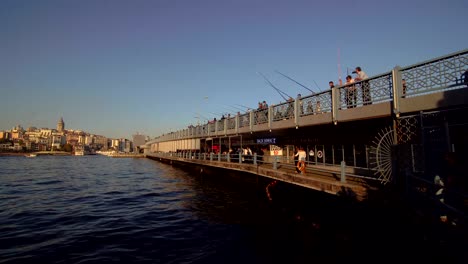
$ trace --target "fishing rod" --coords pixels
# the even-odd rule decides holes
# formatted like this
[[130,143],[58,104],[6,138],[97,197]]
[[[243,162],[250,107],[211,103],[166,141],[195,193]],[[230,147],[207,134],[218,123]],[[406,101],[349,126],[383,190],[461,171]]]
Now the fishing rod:
[[211,120],[210,119],[203,115],[199,113],[195,112],[192,112],[198,116],[194,118],[201,118],[207,121]]
[[322,91],[319,86],[315,81],[314,79],[313,81],[317,87],[320,92],[322,92]]
[[311,92],[313,93],[311,94],[315,94],[315,92],[304,85],[298,82],[292,78],[276,70],[274,71],[286,78],[292,81],[306,89],[310,91]]
[[219,113],[211,112],[207,112],[210,113],[212,116],[213,114],[216,118],[216,116],[221,116],[225,114],[223,113]]
[[[242,107],[248,110],[250,109],[254,109],[253,108],[245,106],[239,104],[235,104]],[[243,112],[243,109],[242,110]]]
[[289,100],[283,96],[285,95],[289,97],[289,98],[293,98],[287,94],[274,86],[262,73],[258,73],[268,82],[269,85],[275,89],[286,102]]
[[[228,105],[226,106],[233,108],[230,110],[235,109],[237,111],[244,111],[244,109],[237,107]],[[229,108],[224,108],[227,109]]]
[[193,118],[199,119],[199,118],[205,121],[209,121],[210,120],[203,117],[194,116]]

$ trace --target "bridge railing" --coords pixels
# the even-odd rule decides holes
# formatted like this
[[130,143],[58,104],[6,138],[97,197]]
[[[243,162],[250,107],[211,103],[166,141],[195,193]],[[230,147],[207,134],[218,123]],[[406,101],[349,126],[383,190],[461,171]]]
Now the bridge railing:
[[215,131],[224,131],[224,123],[225,123],[224,119],[217,121],[217,130]]
[[234,117],[230,117],[232,118],[228,118],[227,121],[227,128],[228,130],[235,129],[236,127],[236,118]]
[[463,50],[465,51],[455,53],[399,69],[403,80],[404,79],[406,83],[406,87],[403,92],[403,95],[410,97],[425,94],[461,88],[464,84],[464,78],[468,78],[468,76],[462,76],[468,69],[468,50]]
[[345,84],[336,88],[338,90],[339,98],[339,109],[345,109],[358,107],[375,103],[387,102],[392,100],[392,89],[393,85],[392,78],[392,73],[388,72],[362,81],[356,82],[349,84]]
[[299,116],[305,116],[314,114],[318,114],[332,111],[332,101],[331,90],[325,91],[311,95],[299,98]]
[[263,124],[268,122],[268,109],[258,109],[254,111],[254,125],[256,125]]
[[294,101],[290,101],[292,102],[286,102],[278,104],[272,106],[273,113],[272,121],[275,122],[288,119],[294,117]]
[[248,111],[247,113],[239,115],[239,128],[246,127],[248,127],[250,124],[250,114]]
[[[166,158],[177,158],[189,162],[196,162],[202,164],[210,164],[223,163],[228,162],[241,164],[254,165],[256,166],[261,165],[265,165],[274,170],[278,170],[280,169],[288,173],[295,173],[297,166],[296,162],[292,156],[264,156],[255,154],[251,155],[245,155],[238,153],[205,153],[186,151],[184,152],[175,152],[163,153],[165,152],[150,153],[151,156]],[[339,166],[340,174],[344,175],[350,179],[363,179],[376,181],[378,179],[374,177],[370,177],[366,175],[360,175],[346,172],[346,166]],[[335,172],[338,170],[331,170],[315,166],[306,160],[306,171],[308,167],[312,171],[331,172]],[[314,173],[306,173],[301,176],[308,176],[313,177]],[[346,181],[346,179],[341,178],[340,180]]]

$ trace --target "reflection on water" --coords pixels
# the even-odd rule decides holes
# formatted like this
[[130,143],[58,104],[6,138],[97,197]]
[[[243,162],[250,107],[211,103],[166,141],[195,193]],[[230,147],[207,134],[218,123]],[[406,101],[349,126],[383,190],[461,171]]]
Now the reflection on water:
[[403,254],[423,260],[448,259],[446,254],[432,254],[438,246],[430,243],[423,227],[416,225],[396,208],[386,207],[370,210],[364,206],[340,201],[333,197],[278,183],[272,191],[272,202],[265,195],[266,178],[259,182],[242,180],[243,175],[233,178],[220,173],[202,176],[198,173],[145,159],[118,159],[98,156],[62,157],[41,156],[36,158],[12,157],[0,158],[0,263],[103,263],[112,262],[135,263],[323,263],[360,260],[395,261],[404,259]]

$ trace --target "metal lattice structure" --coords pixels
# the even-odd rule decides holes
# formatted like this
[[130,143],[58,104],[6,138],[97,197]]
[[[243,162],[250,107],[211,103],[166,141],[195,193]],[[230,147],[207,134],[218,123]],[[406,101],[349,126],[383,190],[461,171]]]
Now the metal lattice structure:
[[397,138],[397,144],[414,143],[418,143],[419,138],[420,134],[420,119],[419,115],[410,115],[412,116],[401,117],[396,120],[397,124],[396,126]]
[[391,128],[385,128],[376,136],[372,146],[370,150],[370,164],[373,168],[375,172],[374,174],[382,184],[386,184],[392,180],[392,147],[394,144],[394,130]]
[[268,121],[268,109],[259,109],[254,111],[254,123],[255,125],[267,123]]
[[327,112],[331,112],[332,106],[332,100],[331,91],[324,91],[326,92],[317,93],[313,95],[301,98],[301,102],[302,110],[300,113],[301,116],[304,116],[313,114],[317,114]]
[[458,53],[435,59],[407,67],[401,69],[402,78],[405,79],[407,87],[406,90],[406,96],[411,96],[447,90],[457,89],[457,86],[462,85],[464,81],[464,77],[461,76],[468,70],[468,52]]
[[[350,84],[346,84],[339,88],[339,95],[340,97],[339,106],[342,110],[348,107],[347,97],[347,93],[348,89],[354,89],[355,93],[356,101],[355,106],[361,106],[365,104],[389,101],[392,99],[392,85],[393,85],[391,72],[372,77],[367,80],[363,82],[357,82]],[[364,100],[366,96],[363,96],[363,86],[365,85],[369,86],[367,88],[370,92],[370,96],[366,102],[362,100]]]

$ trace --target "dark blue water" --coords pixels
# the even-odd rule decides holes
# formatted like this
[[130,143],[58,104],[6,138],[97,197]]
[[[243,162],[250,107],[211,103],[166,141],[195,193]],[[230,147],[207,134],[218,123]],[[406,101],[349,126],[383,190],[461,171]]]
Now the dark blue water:
[[268,200],[264,189],[269,180],[250,180],[222,175],[202,176],[198,173],[147,159],[111,158],[99,156],[65,157],[40,156],[35,158],[15,157],[0,157],[0,263],[108,263],[112,262],[131,263],[322,263],[358,261],[371,262],[402,261],[408,258],[422,260],[454,260],[455,256],[446,254],[446,246],[432,240],[433,232],[398,211],[390,206],[372,209],[294,187],[279,184],[273,192],[273,201]]

